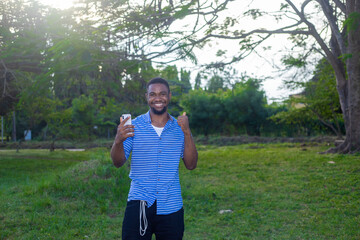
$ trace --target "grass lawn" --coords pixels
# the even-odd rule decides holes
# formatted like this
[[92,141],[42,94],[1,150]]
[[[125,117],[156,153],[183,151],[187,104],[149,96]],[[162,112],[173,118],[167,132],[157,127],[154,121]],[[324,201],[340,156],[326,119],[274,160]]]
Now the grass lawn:
[[[198,145],[199,161],[197,169],[189,172],[181,163],[180,174],[185,213],[185,240],[211,239],[360,239],[360,155],[323,155],[317,153],[328,148],[328,146],[309,146],[297,144],[250,144],[226,147],[206,146]],[[121,226],[130,182],[128,178],[129,164],[117,170],[112,166],[108,149],[95,149],[83,152],[56,151],[52,153],[45,150],[23,150],[20,154],[9,151],[0,151],[0,239],[121,239]],[[221,215],[220,210],[229,210]]]
[[50,153],[49,150],[20,150],[18,154],[15,150],[0,150],[0,191],[4,190],[13,186],[34,184],[34,180],[45,179],[56,173],[60,174],[63,171],[73,165],[88,158],[87,154],[80,152],[73,152],[58,150]]

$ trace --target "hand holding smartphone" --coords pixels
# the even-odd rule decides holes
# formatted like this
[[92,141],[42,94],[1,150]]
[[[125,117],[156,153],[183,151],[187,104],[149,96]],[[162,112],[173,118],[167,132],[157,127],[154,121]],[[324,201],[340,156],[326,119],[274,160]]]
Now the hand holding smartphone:
[[122,114],[121,119],[122,117],[123,122],[126,118],[130,117],[125,123],[124,126],[129,125],[131,125],[131,118],[131,114]]

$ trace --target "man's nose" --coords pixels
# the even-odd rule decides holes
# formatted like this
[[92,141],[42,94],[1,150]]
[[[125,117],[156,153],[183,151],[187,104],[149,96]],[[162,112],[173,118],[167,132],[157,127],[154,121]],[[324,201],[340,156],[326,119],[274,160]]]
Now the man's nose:
[[159,94],[160,95],[155,95],[154,99],[157,100],[161,99],[161,95]]

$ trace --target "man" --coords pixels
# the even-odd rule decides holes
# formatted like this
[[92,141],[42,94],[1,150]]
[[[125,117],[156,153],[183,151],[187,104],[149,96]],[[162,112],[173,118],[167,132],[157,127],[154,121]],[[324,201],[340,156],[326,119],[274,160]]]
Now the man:
[[122,240],[129,240],[150,239],[154,233],[157,240],[175,240],[182,239],[184,230],[184,213],[179,180],[179,163],[181,157],[187,169],[191,170],[196,168],[198,156],[195,144],[192,137],[186,112],[176,120],[166,111],[170,102],[171,94],[168,82],[161,78],[153,78],[147,85],[146,97],[150,110],[132,121],[133,125],[125,125],[128,118],[121,120],[111,151],[111,157],[115,166],[120,168],[125,162],[132,151],[130,176],[132,180],[122,228]]

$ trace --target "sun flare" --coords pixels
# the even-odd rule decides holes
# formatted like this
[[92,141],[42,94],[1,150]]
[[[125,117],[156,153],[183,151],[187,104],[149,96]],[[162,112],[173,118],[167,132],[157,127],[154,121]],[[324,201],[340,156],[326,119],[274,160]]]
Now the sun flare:
[[72,7],[74,4],[74,0],[41,0],[39,1],[45,5],[55,8],[62,9],[66,9]]

